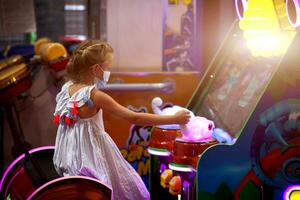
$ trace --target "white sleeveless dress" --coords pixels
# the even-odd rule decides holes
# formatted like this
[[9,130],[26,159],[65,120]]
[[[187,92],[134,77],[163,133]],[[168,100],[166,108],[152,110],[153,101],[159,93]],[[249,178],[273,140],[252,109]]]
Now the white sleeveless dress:
[[[74,112],[74,107],[78,108],[86,104],[91,106],[90,93],[95,86],[88,86],[80,89],[70,97],[68,87],[73,84],[69,80],[62,88],[56,99],[57,103],[54,115],[59,116],[58,127],[55,145],[55,151],[53,160],[55,168],[60,175],[64,176],[83,175],[95,178],[108,185],[112,188],[115,200],[142,200],[150,199],[150,195],[141,178],[135,170],[123,157],[118,148],[109,135],[104,130],[102,114],[101,108],[98,113],[91,118],[81,119],[76,114],[76,108]],[[66,119],[70,119],[71,123],[67,123]],[[77,122],[72,123],[72,119]]]

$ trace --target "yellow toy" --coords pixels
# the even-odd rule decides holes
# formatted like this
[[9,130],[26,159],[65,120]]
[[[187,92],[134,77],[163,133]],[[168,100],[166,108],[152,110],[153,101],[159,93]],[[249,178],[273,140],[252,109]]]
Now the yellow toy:
[[180,176],[174,176],[169,183],[169,192],[173,195],[177,195],[181,194],[181,180]]
[[41,38],[36,42],[34,47],[35,49],[35,53],[40,56],[41,56],[42,59],[47,62],[53,61],[58,59],[61,58],[67,57],[67,52],[65,48],[62,44],[53,42],[47,38]]
[[165,169],[160,176],[160,184],[163,188],[167,188],[169,187],[169,183],[173,176],[173,174],[172,170],[168,169]]

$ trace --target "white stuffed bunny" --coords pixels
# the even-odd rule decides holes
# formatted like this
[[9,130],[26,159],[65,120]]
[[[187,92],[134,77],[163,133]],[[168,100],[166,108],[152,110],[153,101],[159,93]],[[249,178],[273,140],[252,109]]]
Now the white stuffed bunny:
[[154,99],[153,97],[152,104],[152,109],[155,114],[162,115],[173,115],[177,112],[181,110],[185,110],[190,112],[190,116],[193,117],[194,117],[194,116],[193,112],[192,112],[187,109],[180,106],[175,105],[171,107],[169,107],[162,109],[159,107],[163,105],[163,102],[161,98],[159,97],[155,97]]

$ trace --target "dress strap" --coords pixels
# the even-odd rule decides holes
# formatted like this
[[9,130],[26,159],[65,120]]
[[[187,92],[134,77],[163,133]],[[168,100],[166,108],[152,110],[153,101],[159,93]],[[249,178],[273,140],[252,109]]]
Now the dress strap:
[[87,86],[80,89],[71,96],[67,105],[67,107],[73,107],[74,102],[77,102],[77,107],[81,107],[86,104],[90,107],[94,106],[93,105],[93,103],[91,99],[90,100],[91,95],[91,91],[96,87],[93,85],[89,86]]
[[83,105],[87,104],[87,106],[92,107],[94,102],[90,99],[91,95],[91,91],[96,87],[94,85],[88,86],[82,88],[77,91],[70,97],[69,92],[69,86],[72,85],[72,81],[71,83],[67,83],[62,87],[61,96],[64,96],[63,100],[59,102],[57,102],[57,107],[58,107],[62,108],[60,110],[56,110],[54,114],[54,118],[53,123],[56,124],[66,125],[70,125],[75,123],[80,119],[78,113],[78,108],[82,107]]

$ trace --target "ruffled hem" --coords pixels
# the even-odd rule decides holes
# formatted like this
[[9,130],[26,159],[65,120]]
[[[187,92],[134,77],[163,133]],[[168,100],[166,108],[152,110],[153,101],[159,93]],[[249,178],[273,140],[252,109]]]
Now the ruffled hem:
[[150,199],[149,193],[142,180],[136,171],[132,167],[123,157],[118,148],[108,134],[104,132],[96,135],[91,132],[93,125],[90,125],[90,128],[84,128],[79,132],[75,132],[75,131],[58,134],[56,144],[57,144],[54,157],[54,163],[58,171],[64,175],[83,175],[95,178],[112,187],[114,195],[116,200],[120,199],[121,200]]

